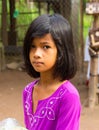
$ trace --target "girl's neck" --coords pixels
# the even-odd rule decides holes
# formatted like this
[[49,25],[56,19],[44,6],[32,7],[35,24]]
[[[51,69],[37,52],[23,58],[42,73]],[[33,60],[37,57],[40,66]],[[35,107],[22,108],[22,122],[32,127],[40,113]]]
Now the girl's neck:
[[54,79],[51,75],[47,76],[49,75],[46,76],[42,75],[39,80],[38,85],[39,86],[42,88],[47,89],[51,88],[49,89],[53,88],[51,89],[57,89],[58,86],[64,82],[59,80],[61,79],[60,78],[56,78]]

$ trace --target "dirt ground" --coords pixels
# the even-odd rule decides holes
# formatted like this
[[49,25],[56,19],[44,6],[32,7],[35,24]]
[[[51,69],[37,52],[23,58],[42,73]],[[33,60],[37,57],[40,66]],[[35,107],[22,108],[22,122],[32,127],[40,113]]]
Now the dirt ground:
[[[0,73],[0,121],[4,119],[9,117],[14,118],[15,118],[20,122],[23,127],[24,125],[23,117],[22,100],[22,91],[25,86],[31,81],[34,80],[25,73],[27,72],[24,72],[16,70],[6,70],[1,72]],[[80,130],[99,130],[99,105],[95,106],[95,108],[93,110],[87,107],[86,108],[86,103],[88,100],[88,89],[85,85],[85,74],[80,75],[78,72],[77,74],[73,80],[72,81],[76,86],[80,94],[82,106],[81,120],[80,123]]]

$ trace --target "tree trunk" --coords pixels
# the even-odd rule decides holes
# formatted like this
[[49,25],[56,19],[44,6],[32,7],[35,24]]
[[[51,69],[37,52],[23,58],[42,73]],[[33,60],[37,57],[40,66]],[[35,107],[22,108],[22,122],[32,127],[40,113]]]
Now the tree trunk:
[[60,12],[64,17],[68,19],[69,22],[71,19],[71,0],[60,0],[59,2],[60,8]]
[[8,45],[8,41],[7,28],[7,0],[2,0],[2,15],[1,28],[1,33],[2,37],[1,35],[2,39],[2,42],[4,46]]
[[84,70],[83,71],[84,65],[84,43],[83,30],[83,0],[80,0],[80,47],[81,45],[80,50],[81,64],[79,65],[81,65],[80,69],[82,73]]
[[[79,48],[80,39],[79,36],[80,38],[79,31],[79,2],[77,0],[73,0],[72,3],[71,16],[71,21],[73,33],[73,37],[76,51],[76,54],[78,58],[76,59],[80,59],[79,56],[80,53]],[[78,67],[80,66],[79,63],[80,64],[78,60]]]
[[52,6],[55,13],[57,13],[61,14],[70,21],[71,15],[71,0],[54,0],[56,1],[52,1]]
[[15,31],[16,25],[16,18],[13,17],[15,9],[15,0],[9,0],[10,10],[10,31],[8,33],[8,37],[9,35],[8,39],[9,45],[16,45],[16,36],[17,38],[16,33],[16,29]]
[[[89,90],[89,107],[91,108],[95,108],[93,107],[97,104],[95,103],[99,103],[97,102],[98,100],[97,101],[98,97],[97,93],[98,79],[98,69],[99,65],[98,67],[99,50],[95,52],[97,53],[96,54],[93,58],[91,55],[91,61],[90,62],[91,66],[90,64],[91,68],[90,71],[91,75],[90,75]],[[99,16],[97,15],[92,16],[94,17],[94,20],[92,24],[93,24],[93,30],[95,28],[99,28]]]

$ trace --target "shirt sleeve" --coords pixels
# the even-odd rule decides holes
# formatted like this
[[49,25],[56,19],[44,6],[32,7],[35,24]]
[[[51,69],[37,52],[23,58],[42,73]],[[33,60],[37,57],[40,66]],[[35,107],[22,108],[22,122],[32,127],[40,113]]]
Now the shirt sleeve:
[[60,108],[58,117],[58,121],[57,125],[56,130],[79,130],[79,126],[80,114],[81,108],[80,99],[78,95],[72,94],[71,93],[69,94],[68,95],[64,97],[60,103]]

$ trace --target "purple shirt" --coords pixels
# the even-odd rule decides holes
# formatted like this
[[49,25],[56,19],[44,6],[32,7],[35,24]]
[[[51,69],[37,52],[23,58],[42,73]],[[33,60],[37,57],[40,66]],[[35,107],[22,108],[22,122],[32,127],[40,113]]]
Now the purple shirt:
[[78,92],[74,86],[69,82],[71,81],[67,81],[60,86],[51,96],[45,99],[41,100],[38,101],[38,105],[35,113],[33,113],[33,109],[32,106],[33,104],[32,99],[32,95],[34,84],[38,83],[37,82],[37,80],[31,83],[26,86],[23,92],[23,97],[24,115],[26,128],[29,130],[79,130],[79,124],[81,107],[80,98]]

